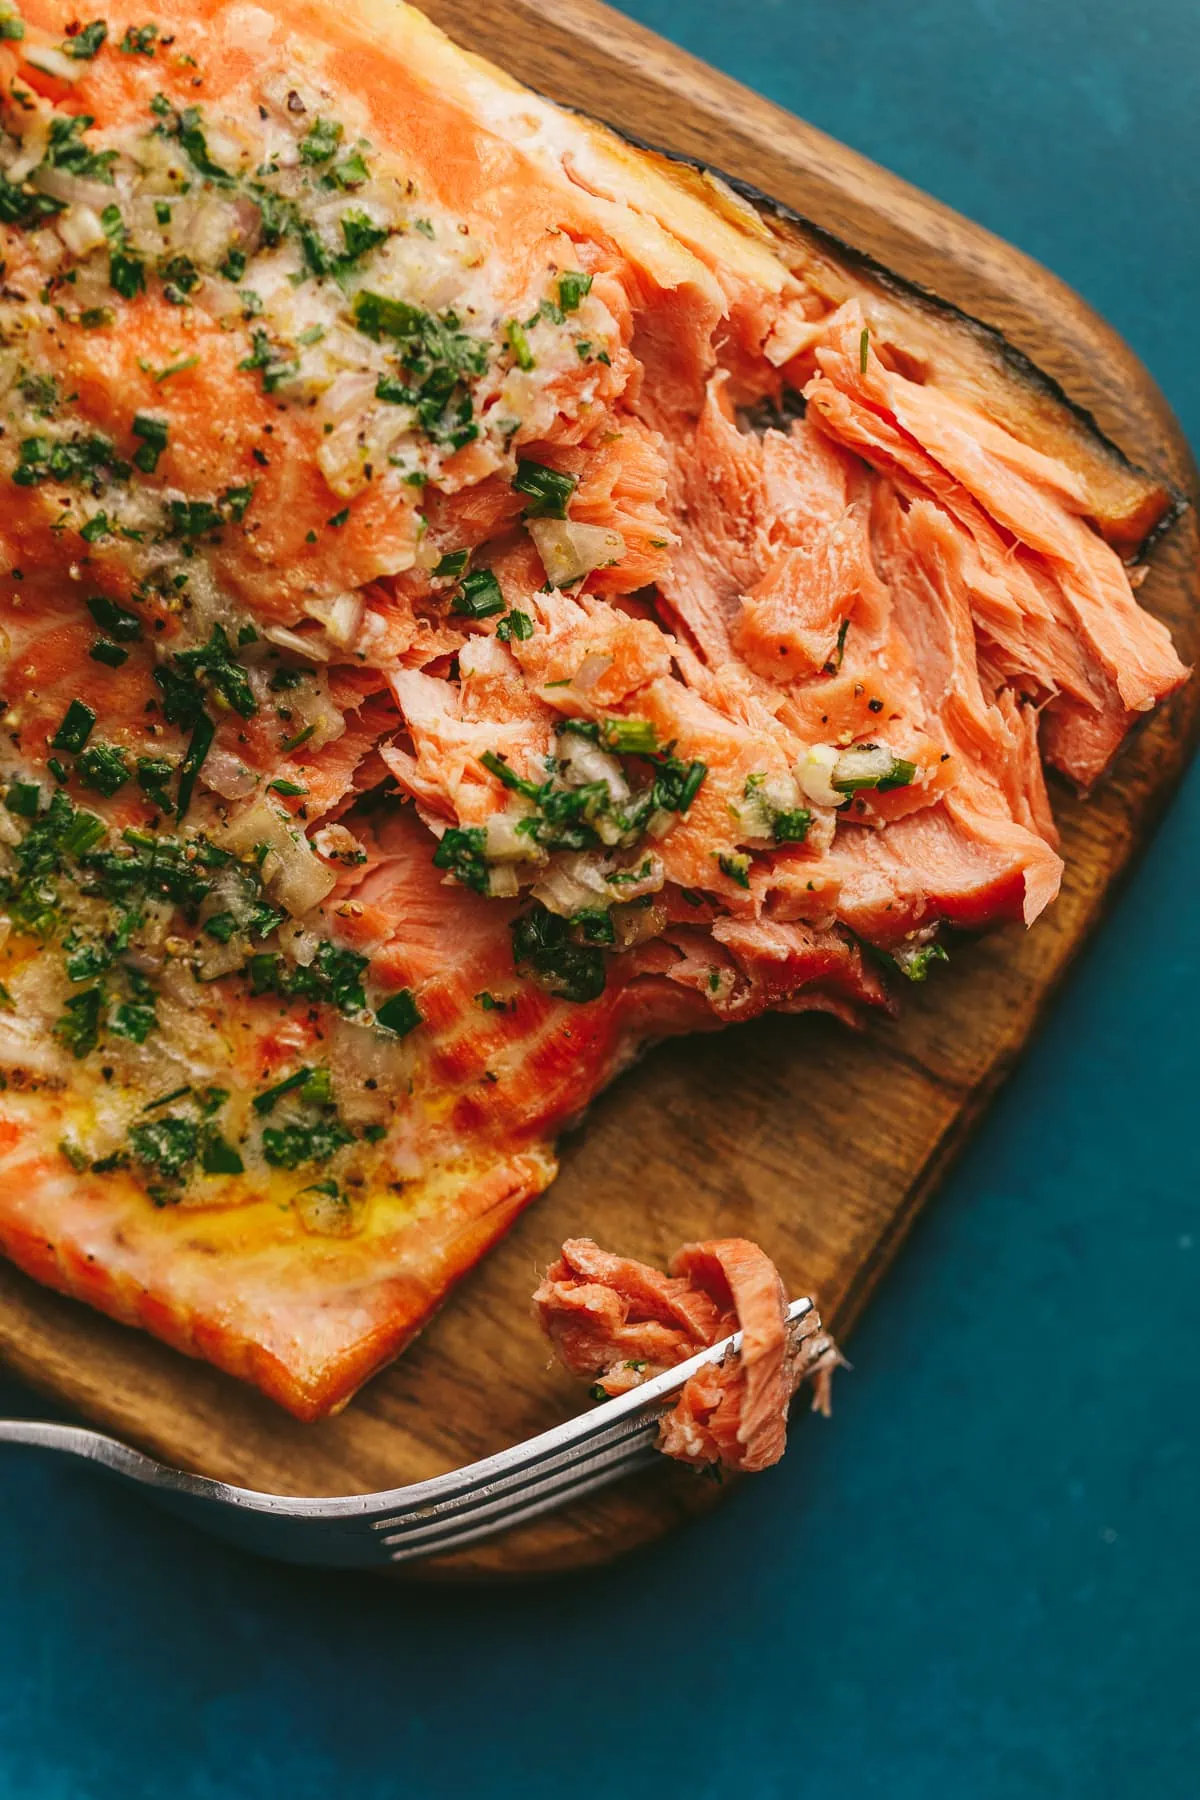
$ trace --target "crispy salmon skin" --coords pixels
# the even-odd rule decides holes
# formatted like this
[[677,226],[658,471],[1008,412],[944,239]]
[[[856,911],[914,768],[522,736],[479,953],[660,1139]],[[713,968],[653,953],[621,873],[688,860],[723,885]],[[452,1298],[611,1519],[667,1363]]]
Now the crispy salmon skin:
[[86,18],[54,0],[0,0],[0,612],[3,712],[0,825],[0,1250],[35,1276],[256,1384],[302,1418],[335,1410],[416,1332],[450,1287],[554,1175],[554,1137],[647,1042],[780,1009],[860,1018],[945,957],[944,930],[1037,916],[1062,874],[1043,766],[1091,784],[1131,726],[1185,677],[1165,629],[1138,605],[1125,560],[1171,503],[989,339],[705,175],[644,152],[530,94],[392,1],[189,4]]

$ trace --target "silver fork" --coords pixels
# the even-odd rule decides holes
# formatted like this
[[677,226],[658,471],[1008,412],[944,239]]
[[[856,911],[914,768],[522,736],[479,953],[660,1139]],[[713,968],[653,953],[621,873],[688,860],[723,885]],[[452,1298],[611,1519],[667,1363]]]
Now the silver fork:
[[[36,1420],[0,1420],[0,1443],[22,1444],[78,1456],[143,1487],[168,1508],[244,1549],[291,1562],[330,1567],[381,1567],[461,1550],[594,1492],[654,1460],[658,1422],[692,1373],[741,1349],[740,1331],[661,1375],[519,1445],[445,1475],[382,1492],[331,1498],[291,1498],[240,1488],[166,1466],[115,1439],[84,1427]],[[792,1302],[788,1315],[789,1340],[809,1373],[835,1352],[809,1297]]]

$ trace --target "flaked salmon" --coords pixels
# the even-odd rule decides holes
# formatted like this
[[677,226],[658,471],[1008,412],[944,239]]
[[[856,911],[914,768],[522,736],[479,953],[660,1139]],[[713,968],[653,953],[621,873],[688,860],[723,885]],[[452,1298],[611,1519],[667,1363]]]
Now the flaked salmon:
[[[808,226],[530,94],[391,0],[320,9],[304,0],[164,0],[151,20],[119,10],[88,20],[54,0],[0,0],[0,616],[2,661],[0,1249],[35,1276],[246,1378],[305,1418],[332,1411],[414,1334],[459,1276],[554,1175],[554,1137],[647,1042],[784,1009],[860,1019],[945,956],[945,931],[1039,914],[1062,875],[1043,764],[1088,785],[1136,720],[1185,678],[1165,629],[1136,602],[1132,560],[1173,503],[985,330],[897,284]],[[687,1253],[665,1314],[625,1315],[683,1346],[737,1314],[749,1332],[739,1397],[694,1395],[675,1415],[705,1453],[769,1460],[781,1439],[774,1288],[746,1248],[716,1243]]]
[[813,1384],[813,1409],[829,1414],[831,1376],[844,1359],[812,1310],[788,1339],[786,1294],[776,1266],[758,1245],[733,1237],[684,1245],[671,1260],[669,1273],[605,1251],[588,1239],[568,1240],[533,1296],[535,1314],[568,1371],[590,1381],[594,1399],[610,1398],[650,1380],[738,1330],[743,1334],[739,1351],[690,1375],[659,1428],[659,1446],[665,1454],[700,1468],[722,1466],[752,1474],[775,1464],[784,1453],[789,1402],[804,1380]]

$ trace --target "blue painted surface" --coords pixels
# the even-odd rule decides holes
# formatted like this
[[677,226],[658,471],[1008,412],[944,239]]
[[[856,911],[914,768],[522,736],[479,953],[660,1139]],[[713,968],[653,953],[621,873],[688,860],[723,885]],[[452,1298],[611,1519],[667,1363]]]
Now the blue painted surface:
[[[1200,782],[1194,776],[1013,1082],[914,1236],[858,1334],[833,1425],[804,1430],[782,1468],[748,1486],[704,1525],[612,1571],[521,1592],[425,1594],[276,1570],[226,1552],[83,1474],[8,1457],[0,1493],[0,1797],[24,1800],[421,1800],[471,1794],[622,1800],[835,1794],[842,1800],[1097,1800],[1130,1795],[1191,1800],[1200,1766],[1196,1524],[1200,1487],[1197,1273],[1200,1268],[1194,1038],[1200,995],[1194,897],[1200,887]],[[1200,154],[1200,8],[1184,0],[762,0],[731,15],[725,0],[628,0],[628,10],[1030,250],[1072,282],[1124,333],[1165,386],[1194,441],[1200,436],[1196,227]],[[0,1387],[0,1406],[34,1403]]]

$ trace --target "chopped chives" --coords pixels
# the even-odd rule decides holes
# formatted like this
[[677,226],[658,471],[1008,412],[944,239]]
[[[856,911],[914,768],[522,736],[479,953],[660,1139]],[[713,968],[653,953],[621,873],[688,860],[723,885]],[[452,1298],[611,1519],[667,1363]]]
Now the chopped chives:
[[115,669],[123,665],[128,659],[129,652],[118,644],[106,638],[100,638],[91,648],[89,654],[91,659]]
[[516,319],[507,322],[505,333],[513,359],[519,369],[529,371],[534,368],[535,363],[525,330]]
[[498,580],[491,569],[477,569],[465,576],[451,605],[451,613],[475,619],[482,619],[505,611],[506,605]]
[[51,741],[51,748],[76,753],[83,749],[96,722],[96,713],[82,701],[76,699],[71,702],[57,731]]
[[578,478],[531,460],[523,459],[518,462],[517,470],[512,482],[513,489],[529,497],[530,503],[525,510],[525,518],[566,518],[568,504],[578,485]]

